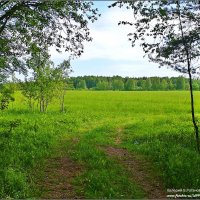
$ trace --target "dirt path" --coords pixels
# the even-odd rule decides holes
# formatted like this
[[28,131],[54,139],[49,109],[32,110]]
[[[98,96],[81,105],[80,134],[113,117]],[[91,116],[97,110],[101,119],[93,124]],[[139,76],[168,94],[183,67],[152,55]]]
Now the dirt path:
[[110,156],[115,158],[118,159],[121,164],[130,172],[131,176],[131,177],[143,190],[147,195],[146,197],[150,199],[161,199],[166,198],[166,193],[162,184],[157,176],[153,172],[152,166],[146,161],[140,158],[137,155],[131,154],[125,149],[122,148],[108,147],[106,149],[105,147],[105,152]]
[[[40,198],[45,199],[82,199],[85,197],[82,195],[77,195],[77,194],[74,188],[73,183],[74,178],[81,174],[83,171],[83,167],[79,165],[79,164],[72,160],[67,157],[65,152],[61,148],[60,152],[61,152],[60,156],[55,157],[47,160],[45,167],[44,174],[43,178],[39,180],[38,186],[42,191]],[[166,198],[166,194],[161,183],[158,178],[153,171],[152,167],[149,162],[136,155],[129,153],[126,149],[114,147],[107,147],[102,149],[107,153],[108,156],[113,157],[119,161],[121,165],[123,165],[130,173],[130,175],[134,182],[140,186],[146,194],[146,198],[153,199],[157,199]],[[114,141],[116,145],[119,145],[121,142],[123,131],[120,127],[117,131],[117,136]]]
[[45,169],[44,174],[43,180],[40,180],[39,186],[42,190],[42,194],[40,198],[45,199],[83,199],[83,196],[77,196],[74,190],[72,183],[73,179],[80,174],[82,170],[80,166],[76,163],[67,157],[58,157],[56,158],[52,158],[47,161]]

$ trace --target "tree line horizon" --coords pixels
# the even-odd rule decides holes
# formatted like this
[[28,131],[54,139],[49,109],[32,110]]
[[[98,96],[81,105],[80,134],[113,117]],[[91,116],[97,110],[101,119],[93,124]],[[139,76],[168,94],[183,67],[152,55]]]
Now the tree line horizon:
[[[97,129],[103,133],[109,122],[105,116],[109,111],[105,107],[101,110],[102,116],[91,113],[88,117],[84,114],[79,105],[73,106],[79,115],[65,107],[65,101],[69,87],[79,90],[94,90],[98,89],[122,91],[126,89],[140,91],[148,89],[149,91],[172,90],[183,90],[178,88],[188,89],[190,96],[191,122],[188,117],[189,115],[187,101],[184,102],[185,116],[180,115],[180,110],[173,110],[172,114],[168,111],[156,114],[148,109],[149,120],[153,128],[149,127],[142,113],[138,113],[140,124],[137,123],[135,110],[131,110],[132,114],[131,124],[122,117],[131,117],[124,112],[116,122],[122,122],[125,127],[138,125],[145,128],[140,130],[145,135],[138,141],[148,141],[143,144],[156,153],[164,166],[176,177],[174,180],[182,187],[181,182],[185,183],[185,175],[190,180],[190,174],[180,168],[180,162],[177,158],[185,159],[189,157],[194,161],[191,166],[191,171],[196,174],[196,183],[200,183],[198,172],[200,158],[190,152],[187,146],[194,143],[183,143],[190,137],[192,129],[185,127],[191,125],[193,129],[197,152],[200,157],[199,117],[198,97],[192,92],[200,88],[199,80],[193,78],[200,75],[200,2],[196,0],[192,1],[184,0],[112,1],[107,8],[122,7],[132,12],[131,19],[124,17],[117,24],[123,29],[125,25],[132,29],[127,36],[131,48],[139,44],[150,61],[159,64],[159,67],[167,67],[188,76],[188,78],[146,78],[125,80],[125,78],[99,78],[93,81],[85,78],[69,78],[70,68],[69,60],[79,57],[85,52],[85,42],[91,42],[93,37],[90,28],[90,24],[98,20],[101,14],[92,1],[70,0],[54,1],[34,0],[0,0],[0,88],[1,136],[1,156],[2,160],[0,168],[0,198],[36,198],[27,192],[34,183],[34,169],[37,163],[43,163],[48,154],[41,155],[41,148],[48,150],[48,146],[64,140],[60,137],[51,137],[63,132],[65,139],[68,131],[73,136],[71,130],[74,126],[77,134],[76,124],[81,123],[81,139],[89,139],[91,134],[90,129],[86,138],[82,138],[82,134],[87,126],[87,120],[98,137]],[[55,67],[50,60],[49,50],[53,46],[58,53],[64,51],[69,53],[69,59],[64,61]],[[27,75],[30,70],[34,73],[24,82],[10,81],[10,77],[16,73]],[[150,144],[150,140],[159,126],[165,128],[158,134],[158,138],[165,142],[162,148],[155,149],[161,142],[155,138],[155,143]],[[39,115],[31,111],[46,113],[51,103],[55,103],[54,107],[65,114],[59,115],[50,112],[49,115]],[[8,105],[16,99],[20,101],[23,94],[26,101],[20,103],[19,111]],[[180,103],[174,99],[180,97],[172,95],[173,102],[164,106],[169,110],[175,108]],[[106,124],[100,128],[99,123],[97,128],[93,127],[93,120],[100,119],[105,119]],[[119,113],[121,105],[117,100],[115,110]],[[165,141],[173,141],[171,147],[176,145],[177,149],[167,149],[171,146]],[[128,136],[126,141],[133,146],[132,138]],[[114,137],[109,128],[109,134],[104,134],[110,138]],[[159,112],[160,103],[153,102]],[[180,180],[175,175],[180,173],[184,175]],[[23,110],[25,102],[30,110]],[[86,106],[93,111],[90,105],[86,101]],[[177,127],[178,135],[174,131],[173,126]],[[170,120],[165,120],[164,115],[168,115]],[[152,123],[152,116],[156,119],[156,123]],[[140,109],[146,109],[143,104]],[[152,129],[152,135],[147,131]],[[62,129],[65,123],[67,128]],[[72,120],[67,117],[72,115]],[[181,142],[177,144],[177,138]],[[11,111],[5,112],[6,108]],[[177,113],[178,117],[172,116]],[[34,153],[37,148],[38,154]],[[100,110],[98,104],[96,109]],[[168,126],[169,121],[173,123]],[[138,107],[138,103],[133,107]],[[180,122],[175,120],[180,118]],[[39,134],[45,132],[49,134]]]
[[[149,77],[131,77],[111,76],[113,77],[107,76],[96,76],[93,75],[89,76],[83,76],[71,77],[67,80],[68,86],[67,84],[67,89],[78,90],[103,90],[124,91],[160,91],[181,90],[189,90],[189,79],[182,76],[176,77],[159,77],[155,76]],[[193,89],[197,91],[200,90],[200,80],[196,79],[193,79]]]
[[[52,97],[49,92],[53,92],[50,86],[55,88],[60,94],[60,102],[63,102],[65,94],[64,85],[68,70],[67,62],[63,61],[57,68],[53,68],[48,60],[50,47],[54,46],[57,52],[61,52],[63,49],[69,53],[71,59],[80,57],[84,51],[84,42],[89,42],[93,40],[90,34],[89,22],[94,23],[101,15],[96,7],[95,9],[93,2],[68,0],[58,1],[45,1],[40,0],[30,1],[4,1],[0,2],[0,47],[0,84],[14,73],[18,72],[26,75],[29,69],[33,70],[33,77],[37,84],[33,85],[34,81],[29,80],[27,87],[24,88],[24,93],[29,99],[36,98],[40,103],[42,112],[45,110]],[[160,67],[168,67],[183,74],[188,74],[191,110],[191,119],[194,129],[197,146],[197,150],[200,154],[200,147],[198,123],[198,117],[195,113],[195,108],[193,90],[195,90],[195,82],[197,82],[192,78],[199,74],[200,40],[200,5],[199,1],[177,0],[157,0],[153,1],[117,1],[108,6],[108,8],[119,7],[133,10],[133,18],[129,20],[123,19],[117,25],[133,26],[132,30],[127,36],[133,48],[138,42],[151,62],[158,63]],[[7,107],[8,102],[13,99],[10,92],[2,83],[0,88],[2,108]],[[110,85],[116,90],[123,89],[127,83],[122,80],[116,80]],[[165,79],[160,82],[154,81],[150,84],[153,89],[154,82],[157,82],[156,90],[160,90],[161,86],[165,88],[167,84]],[[137,81],[136,88],[141,88],[152,79],[148,79],[144,81]],[[108,85],[105,81],[100,81],[97,86]],[[84,85],[84,79],[76,86]],[[58,85],[55,80],[60,80]]]

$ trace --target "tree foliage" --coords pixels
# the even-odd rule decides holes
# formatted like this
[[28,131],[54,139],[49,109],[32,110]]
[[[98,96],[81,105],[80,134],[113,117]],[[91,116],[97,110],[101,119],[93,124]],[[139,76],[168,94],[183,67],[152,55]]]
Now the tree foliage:
[[199,68],[197,61],[199,59],[200,51],[200,28],[199,20],[200,22],[199,4],[196,4],[195,1],[177,0],[157,0],[153,1],[122,1],[114,3],[111,6],[119,5],[121,7],[124,5],[126,5],[128,9],[133,9],[134,13],[134,17],[132,21],[122,21],[118,24],[133,26],[134,32],[128,34],[129,39],[132,43],[133,48],[137,42],[141,45],[144,51],[151,61],[159,63],[160,66],[168,66],[176,70],[184,73],[188,73],[187,60],[187,54],[188,54],[190,62],[192,62],[191,68],[191,72],[195,74]]
[[81,80],[77,82],[77,89],[83,89],[83,90],[87,88],[85,80]]
[[64,107],[64,103],[66,92],[67,87],[68,83],[67,82],[69,75],[72,71],[71,67],[70,66],[70,62],[69,60],[65,60],[56,68],[55,68],[53,72],[54,88],[55,91],[54,92],[56,96],[59,100],[60,104],[60,111],[63,112],[65,111]]
[[64,50],[69,52],[73,56],[80,56],[83,52],[83,41],[91,41],[88,26],[88,20],[95,21],[98,15],[97,10],[92,8],[93,2],[66,0],[51,1],[35,0],[12,0],[14,1],[5,0],[0,2],[0,73],[3,74],[18,70],[22,72],[26,72],[26,66],[24,60],[21,58],[26,58],[32,52],[39,52],[43,49],[47,49],[51,46],[55,46],[58,51]]
[[125,90],[131,91],[136,89],[135,85],[135,81],[131,79],[128,79],[125,83]]
[[135,46],[136,41],[138,40],[144,51],[151,61],[158,63],[161,66],[167,66],[172,68],[177,71],[188,74],[191,100],[191,110],[192,120],[195,132],[198,152],[200,152],[199,132],[195,115],[193,91],[192,74],[197,74],[199,69],[200,45],[200,5],[198,1],[178,0],[157,0],[153,1],[128,1],[126,2],[122,1],[112,4],[111,7],[117,5],[122,6],[126,3],[128,9],[134,9],[134,19],[132,22],[122,21],[118,24],[130,25],[134,27],[134,32],[129,33],[129,40],[132,41],[132,46]]
[[69,60],[64,60],[61,64],[56,67],[55,67],[53,62],[51,61],[50,60],[50,56],[46,52],[45,50],[42,54],[37,52],[38,53],[32,54],[31,58],[27,60],[28,66],[29,68],[32,72],[32,76],[26,79],[25,83],[21,84],[24,96],[27,98],[30,109],[34,108],[35,101],[38,101],[40,112],[44,112],[46,111],[48,106],[54,98],[58,98],[60,102],[61,106],[61,110],[64,111],[64,98],[66,90],[66,79],[71,71],[70,64]]
[[97,81],[96,88],[94,89],[99,90],[111,90],[112,88],[110,84],[108,83],[110,82],[104,81],[99,81],[98,83]]
[[[168,78],[170,77],[144,77],[136,78],[115,76],[111,77],[101,76],[81,76],[77,77],[70,77],[67,81],[67,85],[70,86],[70,89],[80,89],[80,82],[85,82],[86,84],[86,89],[85,87],[85,83],[83,89],[98,90],[115,90],[115,86],[113,89],[114,80],[116,82],[123,82],[124,88],[122,87],[119,88],[122,89],[126,91],[157,91],[162,90],[160,91],[177,90],[189,90],[189,79],[182,76]],[[200,80],[198,79],[193,79],[193,89],[195,90],[199,90],[200,86]]]
[[121,91],[119,90],[124,90],[124,84],[122,80],[116,80],[118,79],[114,80],[112,83],[112,86],[113,90],[118,90]]
[[3,110],[7,109],[10,102],[15,100],[13,96],[14,91],[13,91],[11,87],[8,86],[10,85],[1,85],[0,88],[0,92],[1,90],[0,95],[0,109]]

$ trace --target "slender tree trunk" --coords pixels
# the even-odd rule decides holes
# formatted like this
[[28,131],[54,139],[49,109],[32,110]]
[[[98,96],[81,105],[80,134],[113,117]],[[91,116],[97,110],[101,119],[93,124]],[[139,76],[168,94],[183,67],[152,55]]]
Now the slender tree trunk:
[[65,95],[63,93],[61,101],[61,112],[64,112],[64,99]]
[[178,15],[179,19],[180,27],[181,32],[182,40],[186,54],[187,60],[187,67],[189,78],[190,91],[191,107],[191,112],[193,125],[195,133],[196,138],[197,150],[200,155],[200,147],[199,136],[199,132],[197,124],[195,115],[194,102],[193,90],[192,81],[191,66],[191,62],[189,52],[189,48],[185,41],[183,29],[182,23],[180,10],[180,6],[179,1],[177,1]]
[[42,99],[40,99],[40,112],[42,112]]
[[40,102],[40,112],[44,112],[44,97],[42,95]]
[[188,69],[189,79],[190,90],[191,104],[191,108],[192,120],[193,124],[196,137],[197,149],[197,150],[200,154],[200,150],[199,137],[199,132],[195,117],[194,102],[193,90],[192,81],[191,71],[189,70]]
[[44,97],[42,100],[42,112],[46,111],[45,110],[45,106]]
[[46,101],[43,102],[45,102],[44,107],[44,112],[48,111],[47,110],[48,104],[49,103],[47,99]]
[[29,101],[29,107],[32,112],[32,98],[30,96]]

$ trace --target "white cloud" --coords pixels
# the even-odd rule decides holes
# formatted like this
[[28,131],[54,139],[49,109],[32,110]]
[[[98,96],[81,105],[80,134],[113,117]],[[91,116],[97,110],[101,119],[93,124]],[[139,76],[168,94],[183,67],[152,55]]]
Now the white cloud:
[[115,9],[110,9],[105,13],[102,16],[96,23],[91,25],[91,35],[93,39],[92,43],[85,44],[85,52],[79,60],[100,59],[107,59],[123,61],[125,60],[127,61],[143,60],[143,53],[141,49],[137,45],[137,48],[131,48],[131,44],[128,40],[127,34],[133,31],[132,27],[122,26],[118,26],[118,22],[121,20],[125,20],[129,21],[132,20],[133,14],[132,16],[132,11],[127,11],[114,8]]
[[[120,8],[112,8],[106,10],[99,19],[99,20],[94,23],[89,24],[91,35],[93,37],[93,41],[85,44],[84,52],[81,57],[71,63],[75,73],[72,75],[104,75],[139,76],[176,76],[179,74],[165,68],[159,69],[158,65],[148,62],[148,58],[143,58],[144,54],[141,48],[137,45],[133,48],[128,40],[127,34],[134,31],[132,26],[128,26],[118,25],[119,20],[132,21],[133,19],[133,11]],[[52,59],[57,62],[67,58],[69,54],[65,53],[59,54],[52,48],[51,51]],[[90,63],[84,68],[86,62]],[[100,71],[102,64],[102,72]]]

